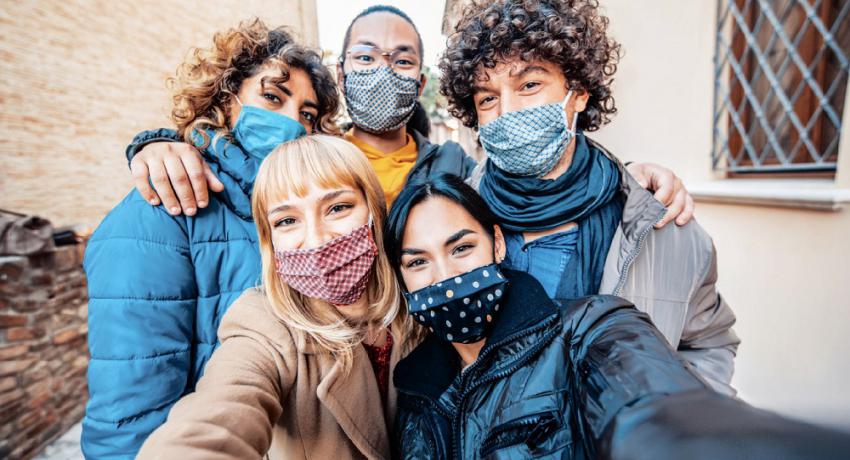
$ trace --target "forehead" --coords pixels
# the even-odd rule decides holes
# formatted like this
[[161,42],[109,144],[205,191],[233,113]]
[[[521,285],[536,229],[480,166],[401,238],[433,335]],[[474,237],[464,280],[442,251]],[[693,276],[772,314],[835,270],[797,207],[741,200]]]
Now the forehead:
[[394,14],[385,12],[380,12],[367,15],[356,20],[351,29],[349,46],[360,43],[371,43],[382,49],[395,49],[403,46],[411,48],[419,52],[418,45],[419,41],[417,32],[413,26],[404,19]]
[[[529,61],[523,60],[518,57],[505,57],[497,59],[496,64],[493,68],[488,68],[481,63],[476,71],[475,78],[477,84],[482,86],[489,84],[511,80],[522,76],[533,75],[536,77],[559,79],[565,80],[563,73],[559,66],[552,62],[537,59]],[[524,70],[530,70],[524,74]]]
[[479,232],[484,230],[481,225],[464,207],[444,197],[437,196],[428,198],[411,209],[404,232],[403,246],[427,246],[431,244],[442,246],[446,239],[460,230],[467,229]]
[[[315,90],[307,72],[303,69],[295,67],[287,67],[281,64],[273,63],[265,63],[255,75],[245,81],[257,84],[264,78],[268,82],[282,84],[288,88],[293,93],[293,97],[298,97],[305,99],[316,100],[316,95]],[[284,70],[288,70],[289,74],[289,78],[284,82],[277,80],[283,77]]]

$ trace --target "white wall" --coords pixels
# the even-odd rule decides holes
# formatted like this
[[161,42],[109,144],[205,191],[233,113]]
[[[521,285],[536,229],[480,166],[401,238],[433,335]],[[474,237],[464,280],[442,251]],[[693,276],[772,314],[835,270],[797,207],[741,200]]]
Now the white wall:
[[[742,339],[734,382],[743,398],[755,405],[814,421],[850,428],[850,278],[850,207],[836,213],[752,206],[697,203],[697,219],[712,234],[719,253],[720,289],[738,316],[737,332]],[[592,135],[625,160],[657,162],[673,169],[690,184],[713,179],[710,163],[712,118],[715,0],[602,0],[611,23],[612,34],[623,44],[625,56],[616,76],[615,95],[619,111],[612,123]],[[841,168],[850,168],[850,141],[843,141]],[[847,178],[850,171],[840,170],[839,177]]]

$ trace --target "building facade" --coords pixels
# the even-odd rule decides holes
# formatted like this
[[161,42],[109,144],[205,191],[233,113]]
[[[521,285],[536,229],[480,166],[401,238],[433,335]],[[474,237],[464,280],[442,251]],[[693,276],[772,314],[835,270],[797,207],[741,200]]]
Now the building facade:
[[315,0],[210,0],[202,2],[180,2],[157,0],[138,2],[115,2],[103,0],[79,0],[68,2],[40,2],[29,0],[0,3],[0,51],[3,57],[0,68],[0,208],[41,215],[58,224],[84,224],[94,227],[133,187],[123,149],[140,130],[172,125],[169,119],[170,99],[164,80],[173,73],[191,46],[209,47],[214,33],[256,16],[271,26],[288,25],[305,44],[318,47],[318,30]]
[[[850,343],[850,125],[840,121],[850,119],[847,61],[850,48],[850,3],[841,1],[810,2],[794,0],[763,2],[732,0],[682,1],[678,0],[601,0],[601,5],[610,20],[610,33],[623,45],[624,55],[615,77],[614,90],[618,111],[612,122],[591,135],[624,160],[660,163],[680,175],[697,201],[696,219],[713,237],[719,255],[719,289],[738,315],[737,331],[741,340],[733,383],[742,398],[755,405],[820,423],[850,428],[850,360],[846,356]],[[443,32],[449,33],[459,15],[461,1],[448,0]]]

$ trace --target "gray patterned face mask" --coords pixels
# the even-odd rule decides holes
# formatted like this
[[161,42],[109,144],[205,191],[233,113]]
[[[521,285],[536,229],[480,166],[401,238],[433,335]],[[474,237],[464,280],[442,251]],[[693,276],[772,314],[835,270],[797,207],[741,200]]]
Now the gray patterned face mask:
[[386,66],[382,66],[375,69],[349,71],[344,78],[344,87],[347,110],[349,115],[356,126],[370,133],[380,134],[398,129],[410,119],[418,99],[420,83],[418,79],[401,75]]
[[490,160],[500,169],[514,175],[542,177],[553,169],[564,151],[576,134],[576,124],[578,112],[574,113],[571,126],[567,124],[565,108],[572,94],[571,89],[562,103],[549,104],[506,113],[491,122],[479,127],[479,139]]

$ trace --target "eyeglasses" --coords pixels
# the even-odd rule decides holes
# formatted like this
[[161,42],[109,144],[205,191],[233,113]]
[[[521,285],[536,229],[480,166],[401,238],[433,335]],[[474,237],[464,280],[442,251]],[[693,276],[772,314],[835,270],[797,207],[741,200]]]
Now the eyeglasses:
[[386,50],[367,45],[354,45],[345,53],[349,57],[353,69],[358,70],[365,70],[378,68],[385,63],[392,69],[396,71],[406,71],[419,68],[419,59],[415,52],[408,50]]

